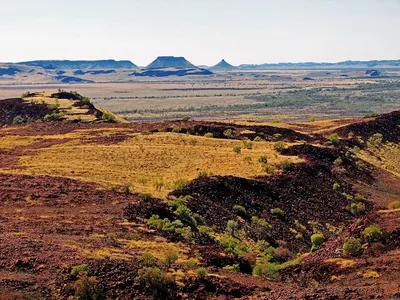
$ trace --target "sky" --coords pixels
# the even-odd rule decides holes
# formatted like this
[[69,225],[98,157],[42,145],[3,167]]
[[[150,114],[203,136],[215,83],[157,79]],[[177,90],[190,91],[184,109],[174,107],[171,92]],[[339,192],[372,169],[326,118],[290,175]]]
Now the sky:
[[1,31],[0,62],[13,62],[44,59],[78,59],[87,60],[106,59],[129,60],[140,66],[147,65],[157,57],[162,55],[183,56],[195,65],[214,65],[223,58],[234,65],[285,62],[332,62],[350,60],[400,59],[400,0],[177,0],[0,0],[0,27]]

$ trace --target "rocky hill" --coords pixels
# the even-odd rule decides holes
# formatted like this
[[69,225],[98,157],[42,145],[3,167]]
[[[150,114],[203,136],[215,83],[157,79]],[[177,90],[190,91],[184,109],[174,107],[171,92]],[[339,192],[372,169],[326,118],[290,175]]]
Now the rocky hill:
[[[107,124],[109,117],[77,93],[60,90],[52,94],[25,94],[22,99],[0,100],[0,120],[7,120],[0,128],[0,202],[1,208],[0,299],[302,299],[398,299],[400,295],[400,216],[399,111],[372,118],[318,124],[306,131],[298,132],[306,123],[281,123],[277,125],[239,124],[183,120],[154,123]],[[93,120],[82,123],[85,112]]]
[[121,118],[100,108],[95,107],[88,98],[82,96],[75,92],[60,91],[52,94],[42,93],[24,93],[21,98],[9,99],[0,100],[0,125],[11,125],[26,124],[34,122],[58,122],[81,123],[100,123],[104,122],[117,123],[121,123],[126,122]]
[[183,57],[164,56],[160,56],[145,68],[145,69],[149,70],[150,69],[161,69],[165,68],[182,69],[193,69],[197,68]]
[[227,62],[226,62],[223,58],[218,64],[210,68],[208,68],[212,71],[216,72],[220,72],[231,71],[236,69],[237,68]]

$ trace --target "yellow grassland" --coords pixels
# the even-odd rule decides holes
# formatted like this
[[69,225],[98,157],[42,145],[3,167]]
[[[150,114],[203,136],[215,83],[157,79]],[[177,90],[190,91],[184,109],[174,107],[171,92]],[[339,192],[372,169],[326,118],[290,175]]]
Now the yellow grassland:
[[[281,156],[274,148],[274,142],[253,142],[253,149],[243,149],[243,141],[210,138],[171,133],[159,133],[148,135],[125,133],[131,136],[126,141],[116,144],[108,145],[88,143],[87,139],[90,135],[90,131],[81,130],[65,134],[41,137],[45,139],[71,139],[66,142],[38,150],[31,154],[19,156],[19,166],[24,168],[2,169],[3,172],[69,177],[99,183],[109,187],[116,185],[123,185],[130,186],[135,192],[150,193],[156,196],[163,197],[174,189],[174,183],[179,180],[190,180],[198,177],[200,172],[206,172],[213,175],[231,175],[249,178],[255,176],[266,174],[258,159],[263,155],[267,155],[269,164],[276,165],[286,159],[295,163],[303,161],[299,158],[294,156]],[[113,128],[109,130],[102,129],[100,134],[106,136],[119,131]],[[15,139],[16,144],[23,143],[25,137],[15,136],[8,139]],[[236,146],[242,146],[241,154],[236,154],[232,149]],[[33,142],[37,137],[29,137],[28,141]],[[122,133],[125,129],[119,129]]]
[[386,170],[399,177],[400,177],[400,144],[388,143],[382,147],[378,149],[371,149],[372,152],[368,151],[362,151],[358,153],[358,157],[378,167]]

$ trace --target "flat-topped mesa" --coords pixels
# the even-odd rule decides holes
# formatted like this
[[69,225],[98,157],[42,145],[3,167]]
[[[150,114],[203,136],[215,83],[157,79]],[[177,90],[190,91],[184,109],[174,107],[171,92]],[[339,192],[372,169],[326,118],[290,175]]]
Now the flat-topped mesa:
[[45,69],[51,70],[56,69],[65,69],[63,70],[72,69],[124,69],[137,68],[137,66],[130,61],[126,60],[117,61],[112,59],[107,60],[49,60],[45,60],[31,61],[16,63],[22,65],[41,67]]
[[166,68],[183,69],[187,69],[198,68],[183,57],[165,56],[159,56],[159,57],[146,67],[145,69],[161,69]]

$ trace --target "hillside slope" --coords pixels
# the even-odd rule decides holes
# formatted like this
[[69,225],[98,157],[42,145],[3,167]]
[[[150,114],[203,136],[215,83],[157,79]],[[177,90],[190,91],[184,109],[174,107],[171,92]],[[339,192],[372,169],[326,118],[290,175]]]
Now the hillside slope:
[[[347,120],[338,128],[338,122],[325,123],[320,129],[317,123],[305,133],[293,129],[251,124],[241,125],[227,123],[188,121],[113,124],[96,121],[85,123],[49,121],[0,126],[0,225],[2,246],[0,250],[0,299],[190,299],[397,299],[400,294],[400,176],[375,161],[386,156],[384,163],[398,164],[390,149],[400,147],[393,125],[399,125],[398,111],[369,120],[361,119]],[[23,106],[29,116],[32,104],[45,109],[48,101],[59,101],[59,111],[82,96],[62,91],[51,95],[25,95]],[[375,138],[380,131],[383,139]]]

